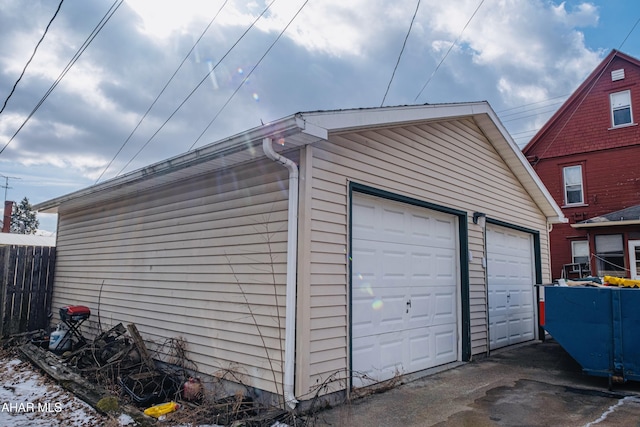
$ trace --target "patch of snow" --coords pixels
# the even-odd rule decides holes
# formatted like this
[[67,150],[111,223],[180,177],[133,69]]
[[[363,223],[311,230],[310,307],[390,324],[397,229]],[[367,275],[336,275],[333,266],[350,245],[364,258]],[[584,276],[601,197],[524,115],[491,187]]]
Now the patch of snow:
[[136,425],[135,420],[128,415],[126,414],[121,414],[118,420],[119,425],[125,427],[123,426]]
[[83,401],[77,398],[50,379],[34,369],[31,364],[17,359],[6,359],[0,358],[0,425],[4,427],[44,427],[57,426],[90,427],[102,424],[106,421],[104,417]]

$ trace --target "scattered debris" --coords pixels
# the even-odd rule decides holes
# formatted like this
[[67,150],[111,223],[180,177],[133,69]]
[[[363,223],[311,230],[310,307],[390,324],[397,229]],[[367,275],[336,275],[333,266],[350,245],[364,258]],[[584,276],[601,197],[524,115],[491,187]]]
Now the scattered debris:
[[[133,323],[126,326],[119,324],[94,338],[72,346],[71,351],[58,352],[48,351],[48,338],[43,331],[12,338],[11,345],[21,344],[20,349],[23,355],[49,375],[63,387],[94,407],[99,413],[108,418],[112,426],[146,426],[155,424],[157,419],[144,415],[152,412],[161,419],[163,425],[189,426],[208,425],[276,426],[286,427],[311,426],[315,424],[315,414],[302,415],[266,405],[252,398],[252,387],[247,387],[231,396],[224,394],[222,385],[227,374],[211,377],[206,381],[193,376],[198,367],[187,358],[187,343],[181,338],[168,339],[163,345],[150,352]],[[4,383],[3,387],[10,389],[13,385]],[[237,374],[229,373],[237,381]],[[163,363],[160,355],[167,357]]]

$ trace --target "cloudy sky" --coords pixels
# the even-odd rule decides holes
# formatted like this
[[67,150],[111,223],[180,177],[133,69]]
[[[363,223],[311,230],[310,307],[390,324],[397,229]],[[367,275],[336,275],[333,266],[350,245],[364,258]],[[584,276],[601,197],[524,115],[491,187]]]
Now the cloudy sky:
[[[556,1],[552,0],[311,0],[65,0],[0,116],[0,185],[8,184],[7,199],[19,201],[26,196],[34,204],[57,197],[260,125],[302,111],[370,107],[409,104],[488,101],[521,148],[612,48],[640,58],[640,28],[633,29],[640,16],[640,4],[635,0]],[[6,100],[59,5],[59,0],[3,0],[0,12],[0,104]],[[55,216],[39,215],[42,229],[55,231]],[[97,34],[91,34],[112,11],[111,17]]]

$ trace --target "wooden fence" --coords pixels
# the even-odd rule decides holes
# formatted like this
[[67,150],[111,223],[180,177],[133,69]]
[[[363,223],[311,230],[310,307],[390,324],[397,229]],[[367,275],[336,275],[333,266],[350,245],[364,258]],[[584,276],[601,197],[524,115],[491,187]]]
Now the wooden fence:
[[47,328],[51,304],[55,259],[55,247],[23,246],[0,246],[0,337]]

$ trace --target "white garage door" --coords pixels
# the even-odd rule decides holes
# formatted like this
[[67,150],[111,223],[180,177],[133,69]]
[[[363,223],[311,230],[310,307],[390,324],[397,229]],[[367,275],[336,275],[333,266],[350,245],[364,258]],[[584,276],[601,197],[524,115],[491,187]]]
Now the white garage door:
[[532,234],[488,224],[486,230],[489,319],[490,349],[494,349],[534,339],[535,335],[534,300],[534,290],[535,278]]
[[420,207],[356,193],[353,200],[352,222],[352,362],[354,385],[358,386],[391,378],[395,375],[414,372],[458,360],[458,328],[457,323],[458,277],[456,217]]

